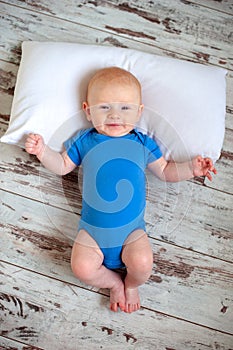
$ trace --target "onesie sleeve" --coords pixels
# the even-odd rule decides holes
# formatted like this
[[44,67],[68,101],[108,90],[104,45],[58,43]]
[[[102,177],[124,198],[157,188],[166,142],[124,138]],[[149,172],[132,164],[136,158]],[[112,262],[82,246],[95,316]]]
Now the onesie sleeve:
[[78,166],[80,165],[82,160],[81,155],[81,144],[80,140],[83,133],[82,134],[82,130],[77,133],[77,134],[66,141],[64,143],[65,148],[69,157],[72,161],[74,163]]
[[156,141],[153,139],[145,135],[145,139],[144,144],[146,151],[147,161],[147,165],[150,163],[155,161],[162,157],[163,155]]

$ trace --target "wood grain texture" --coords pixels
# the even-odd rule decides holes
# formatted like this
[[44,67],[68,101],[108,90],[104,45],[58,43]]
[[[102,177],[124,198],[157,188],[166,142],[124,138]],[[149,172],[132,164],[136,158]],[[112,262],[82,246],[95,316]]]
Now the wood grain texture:
[[[32,272],[2,262],[1,267],[2,288],[1,303],[5,318],[3,326],[3,334],[10,338],[44,348],[73,350],[77,349],[108,349],[111,342],[111,349],[119,349],[122,345],[126,349],[177,349],[181,350],[194,349],[215,349],[230,350],[232,342],[232,336],[201,327],[146,309],[142,309],[138,312],[128,316],[123,313],[112,313],[107,309],[108,299],[102,295],[91,292],[38,274],[36,281]],[[146,319],[146,338],[145,335],[145,327],[142,323],[141,319]],[[170,334],[169,329],[174,329]]]
[[24,343],[20,340],[19,342],[2,336],[0,336],[0,349],[3,350],[42,350],[44,349],[35,346],[29,345],[28,345]]
[[194,2],[194,4],[209,8],[214,9],[218,11],[232,15],[233,15],[233,2],[230,0],[209,0],[204,2],[201,0],[193,0],[189,1],[185,0],[183,2],[188,3],[186,4],[190,3],[191,6]]
[[233,134],[232,130],[227,128],[225,131],[225,135],[223,147],[221,154],[220,160],[218,161],[216,165],[218,171],[218,175],[217,177],[216,175],[211,183],[210,182],[206,180],[205,182],[205,186],[217,189],[223,191],[227,193],[233,194],[233,177],[232,170],[233,154],[232,150],[233,140]]
[[[50,2],[45,1],[27,3],[15,0],[13,2],[21,7],[16,10],[13,6],[2,4],[1,9],[3,18],[2,23],[2,28],[6,28],[6,23],[10,31],[5,31],[9,38],[17,31],[17,40],[25,40],[25,34],[28,40],[33,40],[33,36],[38,37],[38,33],[33,30],[39,23],[45,27],[39,40],[57,40],[60,34],[65,41],[86,42],[87,38],[90,43],[101,43],[108,42],[116,46],[131,47],[140,48],[139,44],[149,44],[150,46],[141,47],[142,51],[157,50],[165,50],[173,56],[177,53],[186,59],[191,59],[203,63],[213,64],[233,70],[232,33],[233,20],[232,16],[206,8],[201,12],[198,6],[189,6],[181,1],[172,2],[168,0],[151,2],[146,11],[143,8],[142,3],[138,6],[136,1],[130,1],[126,3],[122,1],[82,1],[78,3],[67,1],[58,2],[54,0]],[[14,52],[20,48],[5,47],[5,55],[9,55],[11,61],[15,56]],[[95,30],[95,38],[91,37],[87,26],[90,22]],[[61,19],[66,20],[66,29],[62,25]],[[125,38],[132,39],[126,43]],[[54,31],[54,26],[59,29]],[[51,15],[54,20],[51,22]],[[41,11],[40,16],[37,11]]]

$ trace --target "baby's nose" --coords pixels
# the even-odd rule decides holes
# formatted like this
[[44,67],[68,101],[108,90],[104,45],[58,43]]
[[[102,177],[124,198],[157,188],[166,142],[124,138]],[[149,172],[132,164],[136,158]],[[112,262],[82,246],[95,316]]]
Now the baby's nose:
[[117,109],[113,108],[112,108],[110,112],[109,118],[110,117],[112,119],[119,119],[120,117],[120,115]]
[[120,116],[116,113],[112,114],[108,117],[111,119],[115,119],[113,120],[120,119]]

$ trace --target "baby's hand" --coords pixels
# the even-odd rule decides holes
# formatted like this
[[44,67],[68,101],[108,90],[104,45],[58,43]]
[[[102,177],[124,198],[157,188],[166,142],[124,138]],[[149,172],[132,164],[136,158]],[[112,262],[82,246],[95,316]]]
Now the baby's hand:
[[200,156],[196,156],[192,161],[193,171],[193,175],[196,176],[205,176],[211,181],[212,181],[212,177],[210,173],[211,172],[213,172],[215,174],[217,174],[217,170],[215,168],[211,159],[209,158],[203,158]]
[[44,141],[41,135],[35,134],[29,134],[26,140],[25,144],[25,148],[28,153],[31,154],[38,156],[43,152],[45,145]]

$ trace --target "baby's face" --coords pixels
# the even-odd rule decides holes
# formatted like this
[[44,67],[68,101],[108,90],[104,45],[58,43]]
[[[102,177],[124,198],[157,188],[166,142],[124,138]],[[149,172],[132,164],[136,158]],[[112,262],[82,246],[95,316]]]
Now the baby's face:
[[143,108],[140,99],[140,92],[136,86],[127,84],[121,84],[116,82],[107,84],[96,83],[89,92],[88,101],[83,103],[83,109],[85,110],[87,118],[99,133],[114,137],[123,136],[127,134],[133,129],[140,118]]

